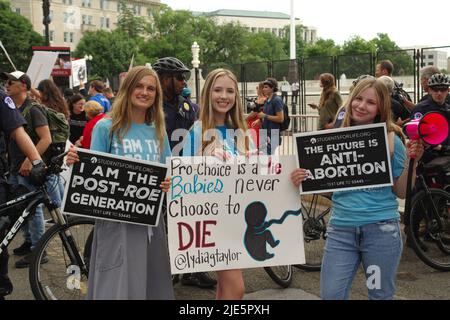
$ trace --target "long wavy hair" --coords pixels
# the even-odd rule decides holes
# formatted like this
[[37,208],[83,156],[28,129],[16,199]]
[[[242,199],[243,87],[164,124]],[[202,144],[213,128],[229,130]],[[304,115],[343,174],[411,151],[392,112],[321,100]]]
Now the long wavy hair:
[[60,90],[52,80],[46,79],[41,81],[38,85],[37,89],[41,92],[41,103],[45,106],[49,108],[53,109],[65,115],[66,119],[69,119],[70,113],[66,102]]
[[160,150],[162,152],[164,145],[164,139],[166,135],[164,111],[163,110],[163,95],[161,85],[155,71],[143,66],[138,66],[133,68],[128,72],[121,85],[113,105],[112,110],[109,114],[112,119],[112,124],[110,132],[110,138],[114,135],[121,141],[132,125],[132,120],[133,106],[131,102],[131,97],[135,89],[139,83],[144,77],[149,76],[156,78],[156,95],[154,105],[147,109],[145,117],[145,124],[155,124],[157,138],[159,142]]
[[219,68],[210,72],[206,78],[204,88],[203,86],[201,97],[201,104],[199,119],[202,125],[202,146],[201,151],[204,152],[207,147],[216,147],[219,142],[217,135],[209,138],[205,135],[208,130],[216,128],[214,113],[212,96],[214,84],[218,78],[224,76],[228,77],[233,81],[236,93],[234,106],[226,113],[225,124],[227,128],[236,130],[236,137],[235,142],[237,151],[241,154],[243,154],[250,149],[249,138],[247,131],[247,126],[244,117],[243,107],[241,97],[239,92],[237,79],[233,73],[226,69]]
[[391,112],[391,101],[390,94],[386,86],[381,79],[373,78],[365,78],[358,82],[357,84],[346,101],[345,106],[346,112],[342,126],[345,127],[353,126],[352,102],[361,94],[361,92],[369,88],[373,88],[377,97],[378,113],[373,123],[386,123],[387,132],[395,132],[405,143],[405,139],[401,128],[393,122]]
[[320,81],[322,85],[322,91],[319,103],[319,108],[322,108],[325,104],[325,103],[333,93],[337,91],[335,83],[335,78],[332,74],[328,73],[324,73],[320,75]]

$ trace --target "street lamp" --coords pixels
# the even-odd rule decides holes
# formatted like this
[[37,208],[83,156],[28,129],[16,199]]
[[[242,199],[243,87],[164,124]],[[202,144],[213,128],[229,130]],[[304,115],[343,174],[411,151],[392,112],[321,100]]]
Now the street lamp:
[[89,79],[89,74],[91,61],[93,60],[93,56],[89,54],[86,54],[84,57],[84,58],[86,61],[86,71],[88,79]]
[[51,23],[50,12],[50,1],[48,0],[43,0],[42,9],[43,7],[43,23],[45,27],[45,38],[46,46],[49,46],[50,42],[49,35],[49,24]]
[[194,68],[195,74],[195,80],[196,98],[196,102],[198,105],[199,101],[200,92],[199,75],[199,69],[200,61],[199,59],[200,47],[197,43],[195,41],[191,47],[193,60],[192,59],[192,64]]

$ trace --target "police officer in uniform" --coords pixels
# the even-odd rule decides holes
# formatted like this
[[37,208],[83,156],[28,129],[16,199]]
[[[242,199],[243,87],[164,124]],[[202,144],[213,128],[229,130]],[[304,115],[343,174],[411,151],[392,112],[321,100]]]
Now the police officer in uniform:
[[[0,91],[0,135],[7,139],[14,139],[24,154],[31,160],[33,165],[32,173],[41,172],[37,174],[45,174],[45,165],[42,160],[32,141],[26,133],[22,126],[27,123],[17,109],[12,99],[5,94],[4,92]],[[8,253],[5,247],[0,254],[0,300],[3,300],[5,296],[11,293],[13,289],[12,284],[8,276]],[[7,225],[8,217],[0,217],[0,242],[4,238]],[[6,203],[6,192],[4,183],[0,183],[0,203]],[[0,164],[0,182],[5,182],[3,179],[6,169],[3,160]],[[6,149],[4,140],[0,138],[0,149],[4,153]]]
[[[169,142],[173,156],[181,156],[182,149],[181,144],[184,134],[177,134],[176,129],[182,129],[189,130],[198,117],[199,110],[197,105],[193,104],[190,100],[182,96],[183,89],[186,87],[186,81],[190,71],[181,61],[173,57],[165,57],[157,60],[153,66],[153,68],[158,74],[164,94],[163,101],[163,105],[165,114],[166,126]],[[202,288],[212,288],[217,282],[204,272],[198,273],[188,273],[183,275],[181,279],[181,284],[196,286]]]
[[175,152],[174,156],[181,156],[174,148],[178,143],[182,141],[180,137],[172,135],[176,129],[184,129],[189,130],[198,116],[198,107],[192,103],[189,99],[184,98],[182,95],[183,90],[186,86],[186,81],[190,71],[181,61],[173,57],[166,57],[157,60],[153,67],[153,68],[158,74],[164,94],[163,101],[166,123],[166,128],[171,149]]

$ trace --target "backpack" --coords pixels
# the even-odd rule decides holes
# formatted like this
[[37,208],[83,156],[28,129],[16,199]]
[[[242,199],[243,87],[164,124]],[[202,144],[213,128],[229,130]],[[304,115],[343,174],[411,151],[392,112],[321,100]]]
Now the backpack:
[[288,129],[290,124],[291,119],[290,119],[288,107],[283,101],[283,109],[284,119],[282,123],[280,125],[280,131],[283,131]]
[[[59,155],[64,152],[65,148],[66,142],[69,138],[70,134],[70,126],[64,114],[60,113],[55,110],[41,105],[36,102],[32,102],[30,105],[25,107],[22,114],[29,125],[31,122],[31,115],[30,111],[31,107],[35,106],[39,108],[46,116],[52,140],[52,142],[48,149],[44,154],[44,158],[48,160],[52,157]],[[30,137],[32,138],[33,142],[36,142],[38,138],[36,133],[31,126],[27,126],[26,130]]]

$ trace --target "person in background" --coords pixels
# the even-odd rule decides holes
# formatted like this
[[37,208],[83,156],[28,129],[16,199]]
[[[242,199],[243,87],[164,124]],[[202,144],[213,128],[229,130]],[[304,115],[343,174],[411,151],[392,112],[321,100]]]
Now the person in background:
[[393,118],[392,118],[395,123],[401,127],[405,123],[409,121],[410,119],[410,112],[400,103],[395,99],[394,99],[392,95],[393,95],[394,85],[395,85],[394,81],[391,77],[387,76],[382,76],[378,78],[386,85],[391,96],[391,110]]
[[320,86],[322,89],[319,105],[313,104],[309,104],[309,106],[315,109],[318,109],[319,115],[319,130],[329,129],[333,128],[333,124],[336,114],[338,110],[342,105],[342,99],[336,87],[335,80],[334,76],[329,73],[324,73],[320,75]]
[[291,86],[292,90],[292,103],[298,104],[298,100],[299,96],[300,85],[298,81],[299,80],[295,80],[292,84]]
[[283,77],[283,79],[280,84],[281,94],[281,98],[283,102],[283,103],[287,104],[288,102],[288,95],[291,90],[291,86],[287,80],[286,81],[286,77]]
[[264,152],[268,155],[274,154],[281,141],[281,135],[280,128],[281,124],[284,120],[283,101],[275,94],[278,90],[278,84],[275,78],[267,78],[263,83],[263,93],[266,98],[263,110],[258,113],[258,116],[262,121],[261,129],[265,130],[266,137],[260,136],[260,142],[263,153]]
[[[441,72],[440,71],[437,67],[433,66],[426,66],[420,70],[420,81],[422,88],[425,93],[420,100],[419,103],[424,101],[427,99],[431,98],[430,91],[431,91],[429,86],[428,85],[428,81],[434,74],[438,74]],[[447,95],[446,99],[446,103],[450,105],[450,95]]]
[[83,107],[86,102],[85,98],[80,94],[76,94],[69,98],[68,103],[69,110],[70,114],[69,122],[70,126],[70,135],[69,139],[72,144],[75,144],[80,138],[83,134],[83,131],[86,125],[87,121],[86,115],[83,109]]
[[89,97],[90,95],[89,101],[92,100],[96,101],[104,108],[103,112],[106,113],[110,111],[111,107],[110,101],[103,95],[104,89],[105,91],[105,86],[103,82],[98,80],[97,80],[90,82],[88,93]]
[[262,122],[258,115],[263,109],[265,103],[267,99],[263,93],[263,89],[264,85],[261,81],[256,88],[257,96],[254,101],[254,110],[248,110],[249,114],[246,118],[246,122],[249,129],[251,129],[251,134],[254,145],[258,148],[260,147],[259,132],[261,128]]
[[37,90],[39,93],[39,100],[41,104],[45,106],[63,114],[68,120],[70,115],[69,109],[65,100],[61,92],[54,82],[51,80],[46,79],[41,81],[38,85]]
[[[333,192],[331,214],[327,232],[327,236],[322,264],[320,284],[321,288],[321,298],[325,300],[337,300],[348,299],[352,282],[360,265],[364,267],[367,284],[369,299],[386,300],[394,298],[396,288],[395,283],[397,269],[400,261],[402,250],[402,244],[397,197],[403,199],[406,194],[409,158],[415,158],[413,175],[415,175],[415,168],[423,153],[423,146],[420,140],[410,141],[405,149],[402,130],[391,121],[390,100],[390,95],[384,83],[378,79],[368,78],[359,81],[346,102],[346,111],[343,127],[347,127],[380,123],[386,123],[388,145],[390,154],[393,180],[393,186]],[[291,179],[295,187],[299,187],[300,183],[309,177],[305,169],[300,168],[292,172]],[[372,286],[369,280],[376,271],[378,285]]]
[[111,106],[113,105],[115,98],[114,92],[113,91],[111,87],[107,87],[104,91],[104,95],[109,101]]
[[[87,299],[92,300],[170,300],[174,299],[164,219],[159,219],[159,224],[154,227],[97,219],[95,223],[90,264]],[[127,74],[119,90],[114,107],[108,117],[100,120],[94,128],[92,135],[91,150],[139,159],[144,159],[165,164],[167,159],[171,154],[165,128],[164,114],[162,104],[163,94],[157,74],[153,70],[146,67],[134,67]],[[66,161],[70,165],[79,160],[75,147],[71,147]],[[165,193],[170,189],[170,177],[159,186]]]
[[90,149],[92,136],[92,132],[97,122],[104,118],[106,114],[103,112],[103,108],[98,102],[94,101],[87,101],[83,107],[83,111],[84,111],[88,120],[84,128],[82,136],[79,139],[75,144],[76,146],[81,147],[86,149]]

